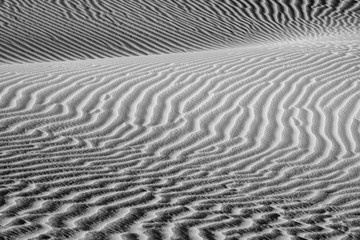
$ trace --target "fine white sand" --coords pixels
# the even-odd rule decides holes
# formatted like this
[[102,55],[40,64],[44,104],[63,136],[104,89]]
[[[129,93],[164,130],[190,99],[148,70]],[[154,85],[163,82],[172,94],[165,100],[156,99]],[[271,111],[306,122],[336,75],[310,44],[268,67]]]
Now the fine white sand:
[[354,0],[298,1],[273,0],[269,1],[231,0],[192,1],[188,0],[130,1],[89,0],[73,1],[18,1],[2,0],[0,4],[0,63],[0,239],[156,239],[294,239],[360,239],[360,2]]

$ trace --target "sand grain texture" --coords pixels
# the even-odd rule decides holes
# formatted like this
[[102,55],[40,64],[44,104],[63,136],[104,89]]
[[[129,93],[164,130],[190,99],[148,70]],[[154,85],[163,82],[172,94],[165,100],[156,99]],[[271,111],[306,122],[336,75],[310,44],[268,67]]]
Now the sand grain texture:
[[0,239],[170,239],[174,240],[187,239],[360,239],[360,26],[360,1],[280,1],[234,1],[97,1],[4,1],[0,2],[0,50],[0,224]]

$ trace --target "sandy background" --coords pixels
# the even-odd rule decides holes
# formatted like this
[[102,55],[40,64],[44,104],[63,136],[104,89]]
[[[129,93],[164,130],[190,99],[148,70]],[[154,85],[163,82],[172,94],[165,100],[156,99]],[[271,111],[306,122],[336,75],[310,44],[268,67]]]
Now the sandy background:
[[360,239],[360,2],[355,0],[335,1],[236,0],[184,1],[167,0],[149,1],[102,1],[98,0],[64,1],[19,1],[1,0],[0,8],[0,239],[156,239],[184,240],[189,239],[292,239]]

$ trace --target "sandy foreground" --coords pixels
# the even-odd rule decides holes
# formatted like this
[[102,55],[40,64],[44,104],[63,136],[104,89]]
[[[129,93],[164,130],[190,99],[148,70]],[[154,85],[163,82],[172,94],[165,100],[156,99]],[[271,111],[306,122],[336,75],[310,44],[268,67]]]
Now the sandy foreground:
[[89,1],[4,1],[0,2],[0,25],[4,30],[0,36],[0,240],[34,239],[169,239],[173,240],[200,239],[290,239],[360,239],[360,1],[287,1],[283,0],[255,1],[246,0],[228,1]]

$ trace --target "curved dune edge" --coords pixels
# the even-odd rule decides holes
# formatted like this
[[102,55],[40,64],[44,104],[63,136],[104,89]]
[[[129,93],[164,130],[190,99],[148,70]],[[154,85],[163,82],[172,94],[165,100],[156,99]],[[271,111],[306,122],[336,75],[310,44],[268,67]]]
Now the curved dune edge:
[[7,239],[249,239],[343,239],[359,239],[360,127],[360,41],[330,41],[308,42],[185,54],[174,57],[159,56],[50,63],[17,64],[0,67],[0,197],[0,237]]
[[0,5],[0,50],[0,63],[4,64],[32,62],[44,62],[102,58],[188,52],[280,42],[330,36],[334,34],[357,34],[360,30],[360,2],[356,0],[243,0],[159,0],[155,1],[135,0],[130,1],[66,0],[35,1],[23,0],[1,0]]

